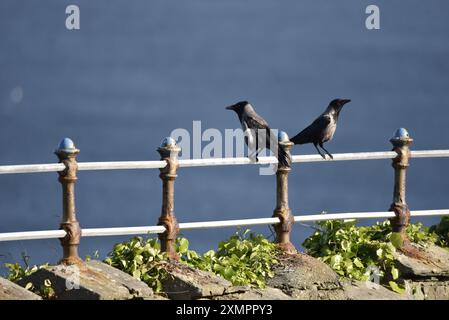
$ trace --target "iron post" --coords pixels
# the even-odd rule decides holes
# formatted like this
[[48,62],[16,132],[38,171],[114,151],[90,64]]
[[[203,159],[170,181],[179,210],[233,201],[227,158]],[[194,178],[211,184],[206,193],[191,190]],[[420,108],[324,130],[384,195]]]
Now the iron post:
[[410,212],[406,202],[406,171],[409,166],[410,152],[410,146],[413,141],[406,129],[400,128],[395,132],[394,136],[390,141],[393,145],[393,149],[398,155],[391,161],[395,172],[393,202],[389,210],[394,212],[396,216],[390,220],[392,224],[392,228],[393,232],[399,233],[402,239],[402,242],[407,239],[405,230],[410,220]]
[[163,225],[167,230],[163,233],[158,235],[161,243],[161,250],[167,253],[168,258],[171,260],[179,260],[179,255],[176,253],[175,246],[176,239],[179,232],[179,226],[174,213],[174,191],[175,179],[177,178],[178,158],[179,153],[181,150],[177,145],[175,140],[169,137],[164,139],[161,145],[157,150],[161,156],[161,160],[166,161],[167,163],[166,167],[160,169],[160,173],[159,177],[161,178],[163,184],[162,191],[162,206],[161,215],[159,219],[158,225]]
[[79,257],[78,252],[78,248],[80,241],[81,233],[81,229],[76,217],[75,204],[75,184],[77,180],[77,173],[78,167],[76,157],[80,151],[75,146],[72,140],[68,138],[64,138],[55,152],[59,159],[59,162],[65,164],[65,170],[58,172],[60,178],[58,179],[62,186],[62,200],[63,205],[62,220],[59,228],[66,231],[66,237],[59,239],[63,248],[63,257],[60,263],[68,265],[79,264],[83,262]]
[[[276,242],[281,250],[287,253],[297,253],[296,249],[290,240],[290,235],[294,222],[294,218],[289,207],[288,200],[288,175],[291,169],[290,167],[284,166],[279,163],[276,174],[276,186],[277,190],[276,205],[273,216],[280,219],[280,223],[273,225],[276,233]],[[287,134],[281,131],[278,138],[280,146],[290,155],[290,151],[293,145],[290,141]]]

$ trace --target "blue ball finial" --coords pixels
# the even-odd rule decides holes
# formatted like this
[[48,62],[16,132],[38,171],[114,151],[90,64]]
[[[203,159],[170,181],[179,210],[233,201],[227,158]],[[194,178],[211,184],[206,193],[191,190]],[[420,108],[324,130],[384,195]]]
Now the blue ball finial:
[[56,149],[54,153],[60,158],[64,158],[64,159],[72,156],[76,156],[80,151],[76,148],[74,143],[71,139],[66,137],[60,143],[57,150]]
[[398,129],[397,129],[394,135],[393,139],[400,139],[409,138],[409,134],[407,130],[404,128],[400,128]]
[[281,142],[288,142],[289,140],[288,134],[287,133],[283,131],[279,131],[278,136],[278,141]]
[[75,150],[76,150],[75,144],[74,143],[71,139],[66,137],[61,141],[59,145],[58,150],[67,152],[71,152]]
[[173,138],[169,137],[168,137],[164,138],[164,139],[161,144],[161,148],[172,147],[176,146],[176,142]]

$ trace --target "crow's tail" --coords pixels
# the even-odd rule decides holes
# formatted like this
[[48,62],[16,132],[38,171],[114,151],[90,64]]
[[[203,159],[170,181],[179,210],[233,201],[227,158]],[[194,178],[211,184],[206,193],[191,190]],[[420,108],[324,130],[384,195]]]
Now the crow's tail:
[[291,165],[291,158],[290,154],[285,151],[284,147],[280,144],[278,144],[278,153],[277,157],[279,164],[285,167],[288,167],[288,169]]
[[310,142],[308,138],[310,137],[303,131],[302,131],[292,138],[289,140],[292,142],[296,145],[297,144],[305,144]]

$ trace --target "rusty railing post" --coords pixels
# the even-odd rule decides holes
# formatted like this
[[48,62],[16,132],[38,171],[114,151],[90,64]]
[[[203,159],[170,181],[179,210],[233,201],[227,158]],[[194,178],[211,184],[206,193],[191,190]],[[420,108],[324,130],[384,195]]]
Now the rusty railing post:
[[68,265],[79,264],[83,261],[79,258],[78,251],[78,247],[81,235],[81,230],[78,222],[76,218],[75,203],[75,184],[77,180],[77,176],[76,176],[78,168],[76,157],[80,151],[75,146],[72,140],[68,138],[64,138],[55,152],[59,159],[59,162],[64,164],[66,168],[65,170],[58,172],[59,176],[59,181],[62,186],[63,207],[62,218],[60,229],[65,230],[67,234],[65,237],[60,239],[63,250],[63,257],[60,263]]
[[[277,217],[281,220],[279,224],[273,225],[276,233],[276,242],[281,250],[287,253],[297,253],[296,249],[290,240],[290,235],[294,222],[294,218],[289,207],[288,200],[288,175],[291,169],[292,168],[284,166],[279,163],[276,174],[277,202],[273,217]],[[284,148],[286,152],[290,155],[290,151],[293,145],[290,141],[287,134],[281,131],[279,134],[279,141],[280,147]]]
[[393,145],[393,149],[398,155],[392,161],[392,165],[395,171],[394,191],[393,202],[389,210],[394,212],[396,216],[390,220],[392,225],[392,231],[400,235],[398,246],[402,247],[405,241],[408,239],[406,233],[406,228],[410,220],[410,212],[406,202],[406,171],[409,165],[410,151],[410,146],[413,141],[406,129],[400,128],[395,133],[394,137],[390,141]]
[[161,215],[159,219],[158,225],[163,225],[166,229],[165,233],[159,234],[159,239],[161,243],[161,250],[167,253],[168,259],[173,260],[179,260],[179,257],[175,249],[175,244],[177,236],[179,232],[179,226],[174,213],[174,188],[175,180],[177,177],[178,159],[178,155],[181,150],[177,145],[175,140],[170,137],[166,137],[163,141],[161,145],[157,150],[161,156],[161,160],[167,161],[167,166],[160,169],[160,177],[163,183],[162,194],[162,208]]

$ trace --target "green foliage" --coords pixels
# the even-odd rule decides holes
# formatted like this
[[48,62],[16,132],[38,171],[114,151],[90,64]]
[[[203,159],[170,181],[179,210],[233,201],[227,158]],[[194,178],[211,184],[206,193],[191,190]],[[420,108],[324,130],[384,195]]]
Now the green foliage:
[[[382,222],[378,222],[372,226],[356,226],[356,221],[347,222],[341,221],[326,221],[318,222],[319,230],[305,240],[303,246],[307,249],[307,253],[320,259],[331,266],[339,275],[358,280],[365,281],[369,280],[374,269],[379,277],[382,284],[390,284],[391,289],[397,292],[403,292],[403,290],[396,281],[399,277],[399,272],[395,265],[395,259],[393,254],[396,250],[393,244],[395,238],[389,220]],[[424,245],[428,242],[435,242],[436,238],[435,234],[431,233],[419,223],[415,224],[410,224],[407,229],[407,234],[410,240]]]
[[276,259],[276,245],[268,241],[263,235],[251,233],[249,229],[243,232],[238,232],[227,240],[220,243],[216,252],[212,250],[206,252],[203,256],[192,259],[189,259],[185,262],[194,267],[217,274],[232,282],[235,285],[251,285],[262,288],[265,287],[266,278],[273,277],[272,266],[278,263]]
[[[22,258],[24,265],[22,267],[19,263],[9,264],[4,264],[9,270],[8,276],[8,280],[16,283],[22,279],[32,274],[42,268],[48,267],[49,265],[48,263],[41,265],[35,265],[31,267],[29,264],[29,258],[26,254],[22,253]],[[37,288],[31,283],[26,283],[25,289],[29,290],[41,296],[46,299],[51,299],[54,297],[55,293],[52,287],[49,279],[45,279],[43,284]]]
[[8,280],[12,281],[13,282],[17,282],[23,278],[28,276],[32,274],[38,270],[43,267],[48,266],[48,264],[40,266],[35,265],[31,267],[30,268],[27,264],[24,268],[22,265],[18,263],[10,264],[9,263],[4,265],[9,269],[8,277],[7,275]]
[[37,289],[33,287],[31,283],[28,283],[27,286],[31,286],[28,289],[33,291],[45,299],[53,299],[55,296],[55,292],[53,288],[52,289],[52,284],[50,280],[49,279],[45,279],[43,285],[42,283],[38,289]]
[[166,256],[165,253],[161,252],[159,242],[154,238],[144,239],[141,237],[135,237],[126,242],[116,244],[113,249],[108,255],[104,262],[131,275],[135,278],[140,279],[157,292],[161,292],[162,286],[161,281],[167,277],[167,273],[163,267],[166,260]]
[[[276,263],[275,255],[276,245],[271,243],[261,235],[252,234],[248,231],[240,232],[219,244],[218,252],[211,250],[201,255],[189,249],[189,241],[184,238],[178,238],[176,242],[176,250],[181,258],[181,262],[192,267],[217,274],[237,285],[251,285],[259,287],[265,287],[265,278],[273,276],[271,269],[272,265]],[[112,266],[131,274],[134,278],[141,279],[157,292],[162,291],[162,282],[168,275],[164,267],[167,262],[165,253],[161,252],[159,242],[155,238],[144,239],[140,237],[136,237],[126,242],[115,245],[105,261]]]
[[449,216],[443,216],[439,224],[435,225],[430,228],[430,231],[434,233],[438,236],[437,243],[439,245],[444,247],[448,247],[449,245]]
[[28,276],[32,274],[38,270],[45,267],[48,267],[49,264],[47,263],[39,266],[35,265],[31,267],[29,264],[29,257],[26,253],[22,253],[22,260],[24,265],[22,268],[22,265],[18,263],[12,264],[8,263],[4,265],[9,269],[8,277],[7,275],[8,280],[9,280],[16,283],[23,278]]
[[418,222],[416,223],[410,223],[407,227],[406,231],[409,238],[412,242],[418,243],[424,245],[428,243],[437,243],[438,241],[438,237],[430,228],[426,227],[423,226],[422,223]]
[[92,260],[92,258],[97,259],[99,258],[99,251],[97,250],[95,251],[94,251],[92,255],[86,255],[85,260],[85,262],[88,262]]

